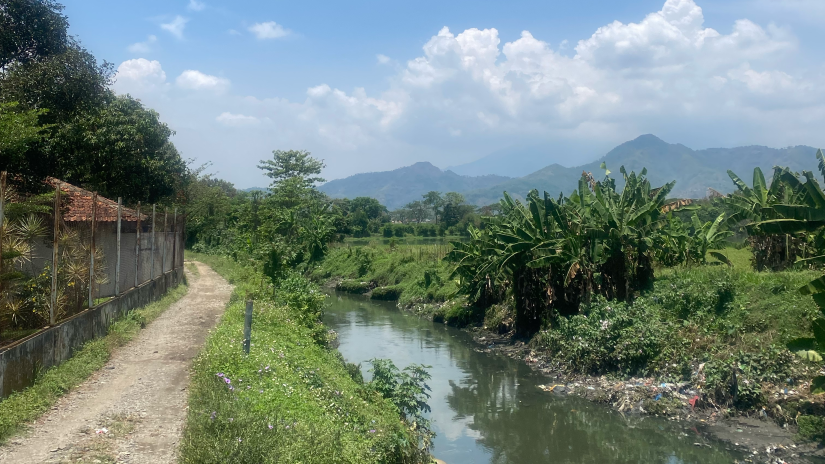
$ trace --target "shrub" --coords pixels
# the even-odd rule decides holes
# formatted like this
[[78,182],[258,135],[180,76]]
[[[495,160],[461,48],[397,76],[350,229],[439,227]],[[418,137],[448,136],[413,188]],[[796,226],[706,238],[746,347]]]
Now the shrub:
[[371,286],[369,282],[363,282],[355,280],[344,280],[336,285],[336,290],[345,292],[349,293],[362,294],[369,292]]
[[391,301],[398,300],[403,290],[397,286],[388,286],[386,287],[380,287],[376,288],[372,291],[371,298],[377,300],[384,300]]

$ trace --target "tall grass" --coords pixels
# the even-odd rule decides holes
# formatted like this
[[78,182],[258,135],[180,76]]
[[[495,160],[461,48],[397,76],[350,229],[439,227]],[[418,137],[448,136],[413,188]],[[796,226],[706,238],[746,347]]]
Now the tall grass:
[[[240,462],[271,463],[320,463],[407,462],[404,457],[409,449],[410,434],[401,422],[398,410],[378,393],[353,379],[339,352],[325,346],[319,334],[326,335],[326,331],[306,315],[323,296],[305,280],[289,279],[273,292],[257,273],[225,258],[192,254],[192,257],[208,264],[236,286],[226,312],[194,364],[190,392],[188,417],[181,448],[181,463]],[[255,298],[250,355],[243,355],[242,346],[245,297]]]

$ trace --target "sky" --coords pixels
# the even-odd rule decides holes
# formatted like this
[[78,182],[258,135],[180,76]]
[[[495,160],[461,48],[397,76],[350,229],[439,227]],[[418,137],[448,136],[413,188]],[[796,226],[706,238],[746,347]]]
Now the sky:
[[276,150],[307,150],[327,163],[323,175],[330,180],[361,172],[383,171],[425,160],[443,168],[470,162],[498,151],[530,146],[549,164],[573,166],[597,159],[616,145],[646,133],[696,149],[749,145],[825,147],[825,48],[822,40],[825,0],[802,0],[532,1],[300,1],[144,0],[140,1],[64,0],[71,33],[99,58],[116,67],[114,91],[138,98],[176,132],[173,142],[194,167],[211,162],[210,171],[242,188],[268,185],[256,164]]

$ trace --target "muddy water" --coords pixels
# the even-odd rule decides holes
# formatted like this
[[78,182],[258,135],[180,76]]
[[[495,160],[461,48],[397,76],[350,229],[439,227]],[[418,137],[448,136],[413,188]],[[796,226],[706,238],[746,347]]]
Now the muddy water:
[[706,440],[691,427],[654,418],[625,417],[604,407],[576,398],[564,397],[543,392],[537,386],[552,381],[534,372],[522,363],[505,357],[475,352],[472,340],[465,332],[431,322],[397,310],[393,304],[372,302],[360,296],[333,295],[324,321],[339,333],[341,352],[349,362],[362,363],[365,372],[368,368],[367,360],[377,357],[391,359],[399,367],[414,363],[430,365],[432,396],[429,402],[432,408],[431,418],[437,434],[433,454],[448,464],[515,463],[730,463],[742,458],[726,450],[721,444]]

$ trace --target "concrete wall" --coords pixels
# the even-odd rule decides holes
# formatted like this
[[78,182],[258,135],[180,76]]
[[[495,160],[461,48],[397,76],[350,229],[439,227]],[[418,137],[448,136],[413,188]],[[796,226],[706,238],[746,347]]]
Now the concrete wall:
[[0,352],[0,398],[5,398],[13,392],[32,385],[38,373],[67,360],[85,343],[95,338],[106,335],[111,324],[133,309],[141,307],[159,299],[170,289],[178,285],[183,278],[182,266],[159,277],[91,309],[82,312],[58,324],[19,341]]

